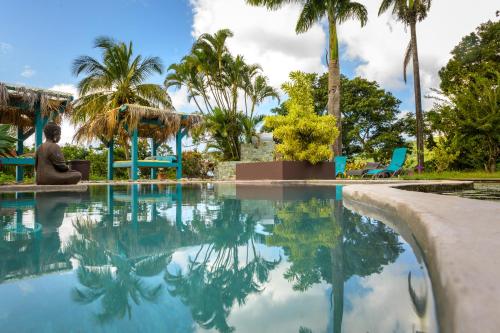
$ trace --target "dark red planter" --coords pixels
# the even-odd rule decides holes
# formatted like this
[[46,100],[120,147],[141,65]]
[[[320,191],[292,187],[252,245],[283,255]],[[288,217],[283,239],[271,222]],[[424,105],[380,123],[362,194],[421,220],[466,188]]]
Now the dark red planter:
[[335,179],[334,170],[335,170],[334,163],[330,161],[321,162],[317,164],[313,165],[308,162],[302,161],[274,161],[272,162],[264,162],[240,163],[236,165],[236,180],[297,180],[320,179]]

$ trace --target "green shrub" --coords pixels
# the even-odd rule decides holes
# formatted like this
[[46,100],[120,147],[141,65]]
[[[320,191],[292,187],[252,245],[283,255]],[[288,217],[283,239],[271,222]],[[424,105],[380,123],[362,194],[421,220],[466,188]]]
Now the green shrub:
[[288,95],[290,99],[285,102],[285,106],[288,111],[286,115],[269,116],[265,118],[265,127],[271,129],[273,133],[273,137],[279,142],[276,146],[275,151],[280,158],[284,160],[288,160],[307,161],[313,164],[332,158],[331,146],[338,135],[338,131],[335,125],[337,120],[331,115],[319,116],[314,111],[314,103],[311,76],[304,73],[297,71],[290,74],[291,82],[284,83],[282,88]]

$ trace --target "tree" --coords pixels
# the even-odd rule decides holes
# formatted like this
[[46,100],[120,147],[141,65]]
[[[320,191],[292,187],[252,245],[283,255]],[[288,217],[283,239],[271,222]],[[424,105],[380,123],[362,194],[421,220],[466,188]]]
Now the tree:
[[451,165],[456,168],[483,168],[488,171],[495,171],[499,152],[499,121],[500,114],[499,99],[500,56],[498,52],[500,45],[500,22],[492,22],[488,21],[478,27],[476,31],[462,38],[460,42],[452,51],[452,57],[449,61],[439,72],[441,80],[441,91],[434,108],[428,114],[432,129],[441,136],[439,140],[442,149],[458,152],[458,157]]
[[344,119],[344,133],[343,140],[344,152],[347,156],[360,155],[366,158],[373,158],[378,161],[386,161],[390,159],[392,151],[395,147],[405,145],[405,140],[403,136],[407,126],[405,118],[399,118],[400,113],[399,106],[401,101],[385,90],[380,88],[377,82],[363,79],[359,77],[352,79],[342,76],[342,101],[341,105]]
[[417,154],[418,158],[418,170],[419,174],[423,170],[424,162],[424,127],[423,112],[421,102],[421,90],[418,53],[416,27],[416,23],[425,19],[430,8],[431,0],[382,0],[379,10],[379,15],[385,12],[392,6],[392,12],[395,17],[405,25],[410,26],[411,38],[405,53],[403,68],[403,75],[406,83],[406,69],[411,57],[413,64],[413,71],[414,91],[415,103],[416,125]]
[[488,73],[485,77],[482,73],[472,74],[466,88],[461,91],[457,91],[452,95],[448,95],[450,101],[437,104],[433,111],[433,124],[435,129],[439,131],[455,151],[459,151],[461,156],[465,155],[472,165],[476,167],[482,165],[487,172],[494,172],[500,155],[500,71]]
[[293,2],[303,5],[302,11],[298,19],[296,26],[296,33],[302,33],[308,31],[314,23],[318,23],[326,16],[328,20],[329,31],[328,76],[328,113],[337,119],[337,129],[338,135],[333,147],[334,154],[337,156],[342,154],[342,142],[341,101],[341,92],[340,71],[338,38],[337,33],[337,26],[350,19],[356,19],[361,22],[361,26],[365,25],[368,17],[366,8],[360,3],[348,0],[247,0],[248,4],[260,6],[266,6],[268,9],[275,10],[288,3]]
[[[163,70],[162,61],[157,57],[148,57],[144,58],[140,55],[134,56],[132,41],[127,44],[116,41],[108,37],[97,37],[93,45],[102,52],[102,61],[98,60],[89,56],[81,56],[74,60],[72,69],[75,76],[86,75],[78,84],[80,98],[75,103],[74,110],[71,117],[73,123],[82,124],[75,135],[76,141],[100,139],[105,142],[109,141],[114,134],[111,129],[101,125],[103,119],[118,121],[118,108],[125,103],[161,108],[172,107],[170,98],[166,90],[159,85],[155,84],[144,83],[151,74],[161,74]],[[127,144],[128,136],[123,128],[118,133],[121,144]],[[113,121],[107,121],[106,124],[113,124]]]
[[498,51],[500,48],[500,22],[493,22],[489,21],[477,27],[476,31],[462,38],[461,42],[451,51],[452,57],[444,67],[439,72],[441,82],[439,87],[443,93],[448,95],[460,92],[467,88],[470,79],[470,75],[476,73],[482,76],[492,77],[492,73],[496,71],[500,73],[500,55]]
[[274,138],[279,141],[275,148],[277,153],[285,160],[309,161],[310,163],[315,164],[321,161],[330,159],[332,155],[330,148],[338,134],[335,124],[336,120],[332,115],[318,116],[314,111],[314,105],[312,85],[310,75],[300,72],[292,72],[290,75],[291,82],[283,84],[282,89],[287,93],[290,99],[284,103],[289,113],[284,116],[279,115],[275,116],[269,116],[265,118],[265,127],[272,130]]
[[[247,64],[241,55],[233,56],[229,51],[226,44],[227,39],[233,36],[232,32],[227,29],[222,29],[213,34],[202,34],[193,45],[191,52],[182,59],[180,63],[171,65],[164,83],[167,88],[172,87],[179,88],[183,86],[187,88],[189,100],[193,100],[199,112],[205,116],[208,123],[197,135],[198,141],[205,141],[207,146],[221,151],[225,160],[240,160],[240,144],[241,140],[250,141],[256,130],[259,120],[255,115],[255,108],[267,98],[278,98],[278,92],[269,85],[265,76],[261,74],[261,67],[256,64]],[[237,104],[240,100],[244,101],[243,105]]]
[[[408,116],[400,118],[399,106],[401,102],[390,93],[380,88],[377,82],[363,79],[359,77],[350,79],[342,75],[341,80],[342,89],[341,100],[341,106],[343,121],[343,154],[350,156],[359,154],[366,158],[373,158],[384,162],[390,159],[393,147],[405,145],[403,134],[414,135],[415,129],[414,122]],[[314,112],[320,116],[326,113],[328,90],[328,73],[320,75],[314,74],[306,74],[311,81],[311,86],[314,103]],[[275,114],[282,115],[288,114],[284,102],[270,111]]]

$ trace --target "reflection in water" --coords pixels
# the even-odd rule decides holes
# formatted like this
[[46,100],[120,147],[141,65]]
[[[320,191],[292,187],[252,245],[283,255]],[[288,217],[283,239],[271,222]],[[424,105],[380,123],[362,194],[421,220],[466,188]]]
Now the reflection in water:
[[[241,201],[233,199],[226,199],[217,203],[213,218],[208,219],[197,214],[192,222],[197,232],[205,236],[204,243],[190,262],[185,273],[179,271],[174,273],[166,272],[165,280],[169,286],[169,290],[172,295],[180,297],[183,302],[190,307],[193,318],[201,327],[208,329],[214,328],[221,332],[231,332],[235,328],[228,325],[227,319],[234,304],[243,305],[249,294],[261,292],[264,283],[268,281],[269,272],[279,264],[280,260],[270,261],[261,257],[256,250],[255,243],[255,231],[256,221],[251,215],[243,214],[241,210]],[[243,260],[239,260],[243,251]]]
[[[435,332],[433,300],[425,269],[419,266],[410,248],[395,231],[375,220],[355,214],[342,205],[341,188],[304,186],[223,186],[137,185],[127,186],[97,186],[84,193],[56,193],[0,196],[0,222],[2,226],[15,225],[29,228],[41,224],[41,232],[13,235],[4,230],[0,242],[0,311],[7,314],[0,321],[6,331],[27,331],[24,320],[16,320],[16,311],[4,300],[8,281],[20,286],[23,281],[43,281],[45,275],[66,271],[71,273],[59,276],[67,283],[57,285],[45,281],[47,288],[55,288],[62,299],[42,310],[43,318],[50,318],[52,329],[62,331],[84,318],[95,318],[85,321],[85,330],[133,331],[132,322],[144,329],[178,332],[208,330],[221,332],[252,331],[240,318],[261,313],[251,309],[269,304],[269,310],[250,320],[263,325],[261,331],[281,332],[285,320],[294,332],[422,331]],[[393,320],[377,328],[369,324],[377,314],[368,312],[358,303],[381,290],[406,311],[398,311]],[[39,306],[28,298],[23,302],[23,315],[30,317]],[[305,297],[315,297],[319,313],[314,313],[299,301]],[[274,320],[273,313],[285,313],[294,306],[301,315]],[[50,312],[51,306],[56,314],[61,307],[71,308],[74,316],[59,317]],[[404,282],[395,284],[371,283],[379,276]],[[294,296],[299,304],[288,304],[282,291]],[[167,320],[168,314],[184,312],[189,316],[174,316]],[[360,312],[354,325],[350,315]],[[323,322],[310,319],[323,316]],[[387,275],[400,270],[400,275]]]
[[291,264],[284,276],[292,283],[295,290],[305,291],[314,284],[319,283],[323,280],[332,285],[333,323],[333,332],[341,332],[342,322],[344,294],[344,282],[354,275],[361,277],[380,272],[384,266],[395,261],[403,250],[398,240],[397,234],[381,223],[361,217],[343,208],[341,201],[314,198],[301,202],[284,202],[276,213],[279,223],[273,228],[273,234],[269,239],[270,244],[283,247]]

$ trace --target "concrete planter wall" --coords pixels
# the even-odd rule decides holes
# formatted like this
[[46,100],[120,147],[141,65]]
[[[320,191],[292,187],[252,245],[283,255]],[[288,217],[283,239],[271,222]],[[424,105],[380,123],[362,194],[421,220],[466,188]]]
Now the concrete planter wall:
[[301,161],[275,161],[271,162],[240,163],[236,165],[236,180],[295,180],[318,179],[335,179],[334,170],[334,163],[330,161],[321,162],[317,164],[313,165],[307,162]]

